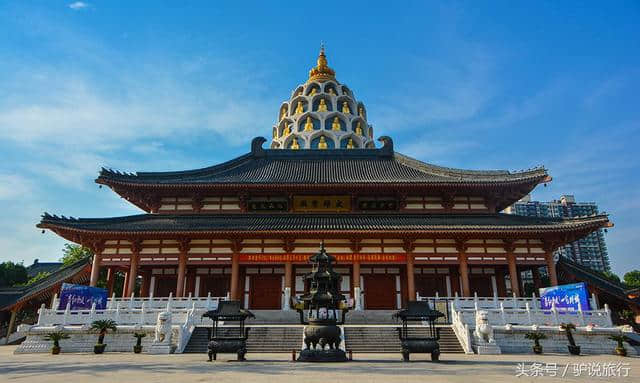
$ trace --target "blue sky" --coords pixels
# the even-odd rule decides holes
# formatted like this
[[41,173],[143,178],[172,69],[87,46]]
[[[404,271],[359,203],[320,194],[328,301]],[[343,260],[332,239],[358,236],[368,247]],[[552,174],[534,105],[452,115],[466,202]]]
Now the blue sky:
[[365,104],[376,134],[393,136],[397,150],[425,161],[451,167],[518,170],[544,164],[555,179],[547,188],[538,187],[532,196],[542,201],[573,193],[579,201],[596,201],[617,225],[606,236],[614,271],[621,274],[639,266],[637,248],[640,230],[640,188],[638,152],[640,125],[637,91],[640,87],[640,5],[636,2],[518,2],[408,2],[402,5],[385,2],[183,2],[161,5],[157,2],[71,1],[0,2],[0,200],[4,209],[0,221],[0,261],[56,260],[64,242],[52,233],[42,234],[34,227],[43,211],[79,217],[118,216],[140,212],[108,189],[99,189],[93,181],[102,166],[129,171],[179,170],[211,165],[247,152],[252,137],[269,135],[280,105],[314,65],[320,41],[325,41],[330,65]]

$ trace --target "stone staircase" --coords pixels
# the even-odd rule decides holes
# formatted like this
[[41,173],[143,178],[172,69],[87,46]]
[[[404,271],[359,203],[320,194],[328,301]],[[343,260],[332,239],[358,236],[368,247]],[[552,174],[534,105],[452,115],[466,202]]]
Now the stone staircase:
[[[284,326],[278,327],[250,326],[251,328],[247,342],[247,349],[249,353],[274,353],[285,352],[289,353],[293,350],[301,350],[303,334],[302,335],[303,327],[299,326],[293,327]],[[211,331],[210,327],[196,327],[189,342],[185,348],[184,353],[206,353]],[[218,329],[220,336],[231,337],[238,337],[238,332],[237,328],[227,328],[223,327]]]
[[[396,327],[363,327],[347,326],[345,328],[346,349],[351,350],[355,353],[400,353],[401,349],[401,345]],[[453,330],[448,326],[438,327],[440,331],[440,349],[442,353],[462,353],[464,352]],[[419,327],[409,327],[409,336],[422,337],[428,336],[428,329]]]
[[[299,326],[251,326],[247,346],[249,353],[289,353],[293,350],[299,351],[302,347],[303,327]],[[400,353],[401,347],[396,327],[374,326],[345,326],[345,341],[346,349],[358,353]],[[184,351],[186,353],[206,353],[211,329],[210,327],[196,327]],[[440,350],[444,353],[464,353],[452,329],[447,325],[440,328]],[[429,330],[419,327],[409,327],[409,335],[418,337],[427,336]],[[223,327],[218,329],[223,336],[232,337],[238,336],[237,328],[227,328]]]

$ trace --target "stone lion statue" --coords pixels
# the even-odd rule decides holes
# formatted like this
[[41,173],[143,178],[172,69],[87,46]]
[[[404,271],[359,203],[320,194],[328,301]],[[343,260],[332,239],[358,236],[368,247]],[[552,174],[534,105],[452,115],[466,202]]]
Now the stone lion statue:
[[488,312],[484,310],[476,311],[474,336],[478,341],[482,341],[485,343],[495,343],[493,327],[489,323],[488,316]]
[[172,327],[171,312],[160,312],[158,315],[155,331],[155,336],[154,343],[170,343],[172,334]]

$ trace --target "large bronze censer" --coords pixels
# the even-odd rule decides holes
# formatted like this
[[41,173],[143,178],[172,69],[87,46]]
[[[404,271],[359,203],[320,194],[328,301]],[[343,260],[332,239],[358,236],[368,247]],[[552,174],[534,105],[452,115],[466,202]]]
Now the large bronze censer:
[[[342,362],[348,360],[345,351],[340,348],[342,341],[342,331],[339,326],[344,324],[345,316],[348,311],[345,295],[340,294],[340,284],[341,276],[332,269],[336,258],[326,253],[323,244],[319,252],[308,259],[313,265],[312,272],[305,277],[310,283],[309,293],[302,296],[294,305],[300,316],[300,322],[306,326],[304,330],[304,346],[297,360],[308,362]],[[341,313],[341,318],[338,322],[338,313]]]

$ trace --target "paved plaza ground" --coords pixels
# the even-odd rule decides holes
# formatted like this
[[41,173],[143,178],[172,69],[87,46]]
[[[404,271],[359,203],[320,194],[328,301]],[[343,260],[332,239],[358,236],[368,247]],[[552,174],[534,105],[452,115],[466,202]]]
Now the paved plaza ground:
[[293,363],[289,354],[248,354],[248,362],[229,362],[231,355],[223,355],[217,362],[207,363],[205,354],[152,355],[125,353],[108,353],[103,355],[83,354],[65,354],[54,356],[47,354],[33,354],[13,355],[15,346],[0,346],[0,382],[30,382],[63,383],[82,382],[136,383],[169,382],[184,383],[191,382],[242,383],[259,382],[282,383],[347,382],[351,383],[372,382],[459,382],[472,383],[489,382],[493,383],[517,381],[529,382],[564,381],[580,382],[605,381],[640,382],[640,358],[621,358],[609,355],[571,357],[567,355],[511,355],[487,356],[452,354],[443,354],[441,363],[430,363],[425,355],[416,356],[416,361],[402,363],[399,354],[354,354],[354,362],[327,364]]

